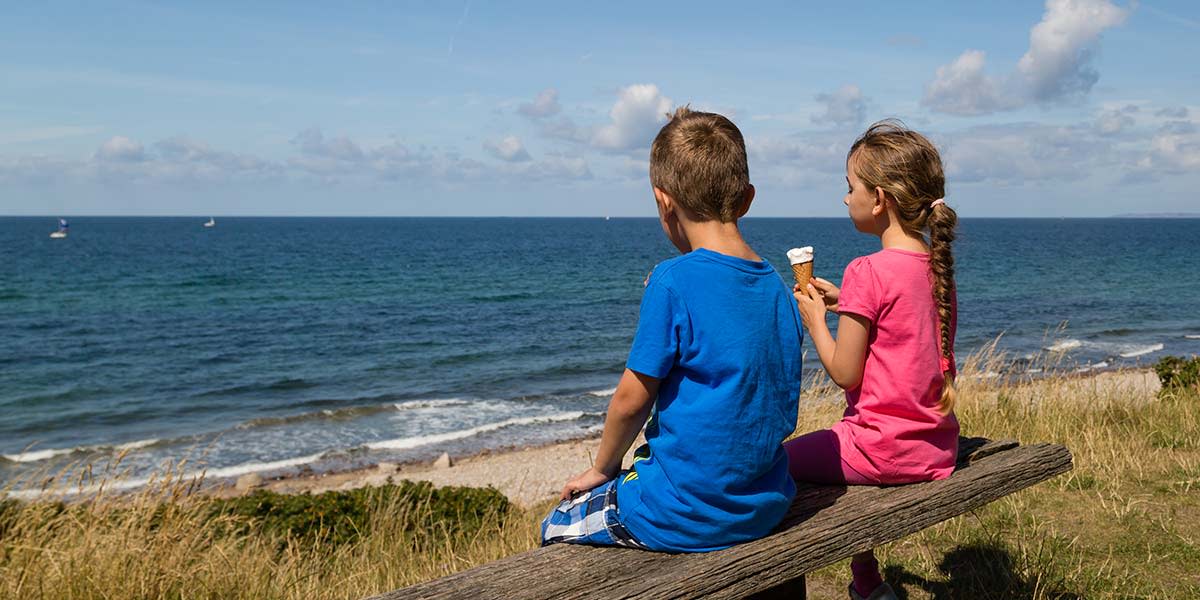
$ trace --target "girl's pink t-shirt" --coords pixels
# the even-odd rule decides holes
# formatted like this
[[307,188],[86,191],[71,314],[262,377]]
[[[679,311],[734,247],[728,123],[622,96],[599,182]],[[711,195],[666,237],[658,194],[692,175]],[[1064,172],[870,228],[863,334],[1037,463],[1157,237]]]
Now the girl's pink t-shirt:
[[[928,254],[892,248],[853,260],[845,270],[839,300],[839,312],[859,315],[871,321],[863,379],[859,386],[846,391],[847,407],[843,419],[834,428],[840,440],[842,459],[857,472],[880,483],[904,483],[948,478],[956,463],[959,426],[953,414],[942,414],[939,409],[945,369],[955,374],[955,361],[942,358],[939,320],[932,292],[932,278]],[[956,330],[956,297],[952,302],[951,341]]]

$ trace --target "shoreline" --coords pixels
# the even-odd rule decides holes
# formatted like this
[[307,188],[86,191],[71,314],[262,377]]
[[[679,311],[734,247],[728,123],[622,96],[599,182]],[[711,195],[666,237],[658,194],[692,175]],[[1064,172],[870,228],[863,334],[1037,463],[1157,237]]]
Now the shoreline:
[[[380,463],[367,467],[335,472],[288,475],[267,479],[250,489],[238,489],[236,482],[218,484],[204,493],[220,497],[234,497],[262,489],[285,494],[318,493],[382,485],[391,480],[429,481],[436,486],[494,487],[520,507],[527,508],[555,499],[561,488],[570,478],[590,467],[600,441],[600,433],[596,432],[580,438],[537,445],[484,450],[452,459],[451,466],[437,467],[436,462]],[[1106,387],[1131,386],[1145,392],[1157,391],[1158,379],[1151,367],[1131,367],[1090,373],[1062,373],[1063,380],[1074,385],[1087,382]],[[832,395],[806,395],[801,398],[803,411],[805,401],[817,403],[842,396],[839,390]],[[640,433],[622,462],[627,465],[634,450],[645,441]],[[1035,384],[1041,378],[1016,384],[1022,386]]]
[[[601,432],[593,431],[574,438],[550,440],[544,443],[503,445],[450,456],[450,466],[429,459],[400,462],[379,461],[356,467],[326,470],[303,468],[282,472],[258,471],[232,477],[198,479],[197,493],[209,497],[230,498],[265,490],[285,494],[319,493],[382,485],[391,480],[429,481],[436,486],[494,487],[519,506],[526,508],[553,500],[567,480],[591,466],[599,445]],[[977,373],[964,379],[985,389],[1032,386],[1051,377],[1074,386],[1088,382],[1107,387],[1132,385],[1140,391],[1157,391],[1158,378],[1150,366],[1132,366],[1086,372],[1068,371],[1046,373],[1020,381],[1009,381]],[[117,481],[106,481],[83,490],[50,490],[42,496],[78,500],[101,492],[123,496],[146,490],[146,484],[124,487]],[[800,410],[841,399],[842,392],[819,380],[805,382],[805,392],[800,399]],[[17,493],[0,491],[0,497],[30,500],[37,497]],[[640,433],[623,461],[627,465],[634,450],[645,441]],[[197,481],[187,477],[179,483]]]
[[[213,487],[205,486],[201,493],[220,498],[236,497],[263,490],[286,494],[320,493],[384,485],[390,480],[428,481],[437,486],[494,487],[520,507],[528,508],[555,498],[564,484],[572,477],[590,467],[600,442],[600,431],[579,438],[552,441],[543,444],[485,449],[458,457],[451,457],[449,466],[439,466],[437,461],[417,461],[401,463],[380,462],[369,466],[338,471],[303,473],[258,479],[259,483],[248,486],[239,486],[239,481],[214,482]],[[640,433],[623,461],[628,462],[636,448],[645,441]]]

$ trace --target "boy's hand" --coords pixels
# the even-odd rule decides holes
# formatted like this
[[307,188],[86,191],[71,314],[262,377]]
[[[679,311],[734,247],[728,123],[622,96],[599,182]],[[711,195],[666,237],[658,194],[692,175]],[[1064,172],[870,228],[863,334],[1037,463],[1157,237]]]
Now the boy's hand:
[[827,310],[834,312],[838,312],[838,302],[840,295],[840,289],[830,282],[821,278],[813,277],[811,283],[823,298]]
[[794,296],[797,301],[804,327],[811,332],[814,323],[825,323],[826,304],[814,285],[810,283],[802,289],[799,283],[794,286]]
[[611,480],[611,477],[600,472],[593,467],[569,480],[562,490],[560,496],[562,500],[568,500],[577,493],[588,491]]

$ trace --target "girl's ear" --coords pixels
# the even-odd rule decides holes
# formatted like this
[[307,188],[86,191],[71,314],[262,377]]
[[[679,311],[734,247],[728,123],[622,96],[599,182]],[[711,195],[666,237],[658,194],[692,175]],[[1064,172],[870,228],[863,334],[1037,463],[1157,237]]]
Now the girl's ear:
[[886,192],[882,188],[877,186],[875,189],[875,201],[872,207],[872,215],[878,216],[886,212],[887,200]]

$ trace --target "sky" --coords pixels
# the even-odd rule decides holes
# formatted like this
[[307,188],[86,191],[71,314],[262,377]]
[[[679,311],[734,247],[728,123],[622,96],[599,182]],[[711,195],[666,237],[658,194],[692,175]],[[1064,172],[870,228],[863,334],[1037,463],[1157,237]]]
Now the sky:
[[1200,49],[1200,5],[1186,1],[1049,0],[1042,2],[801,3],[199,2],[9,3],[0,9],[0,215],[654,216],[647,148],[671,109],[682,104],[727,115],[744,131],[756,195],[750,216],[805,217],[844,215],[845,151],[872,121],[896,117],[935,141],[947,169],[947,201],[964,217],[1100,217],[1126,213],[1200,212],[1200,77],[1194,76]]

